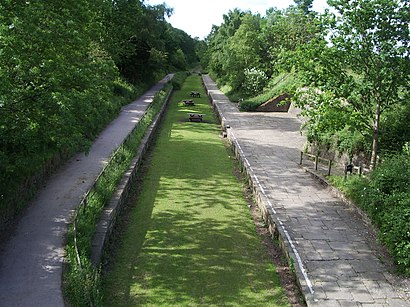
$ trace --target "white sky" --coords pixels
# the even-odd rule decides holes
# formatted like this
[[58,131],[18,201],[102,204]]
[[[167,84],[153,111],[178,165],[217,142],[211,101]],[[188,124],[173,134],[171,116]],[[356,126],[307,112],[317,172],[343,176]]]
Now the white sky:
[[[231,10],[238,8],[242,10],[249,10],[255,13],[260,13],[263,17],[267,9],[274,7],[281,9],[294,5],[294,0],[275,0],[271,1],[257,0],[145,0],[145,3],[149,5],[161,4],[165,2],[168,7],[174,8],[174,13],[168,20],[173,27],[181,29],[192,37],[198,37],[201,39],[205,38],[211,31],[213,25],[220,25],[223,21],[223,14],[227,14]],[[327,7],[326,0],[314,0],[313,5],[313,11],[323,12],[325,7]]]

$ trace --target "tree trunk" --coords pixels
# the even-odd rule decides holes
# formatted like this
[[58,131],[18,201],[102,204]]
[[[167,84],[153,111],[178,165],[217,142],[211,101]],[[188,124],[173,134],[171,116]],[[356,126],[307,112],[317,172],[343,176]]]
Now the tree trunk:
[[370,165],[370,169],[374,169],[376,167],[379,143],[379,134],[380,114],[380,103],[378,103],[377,102],[375,119],[373,131],[373,138],[372,151]]

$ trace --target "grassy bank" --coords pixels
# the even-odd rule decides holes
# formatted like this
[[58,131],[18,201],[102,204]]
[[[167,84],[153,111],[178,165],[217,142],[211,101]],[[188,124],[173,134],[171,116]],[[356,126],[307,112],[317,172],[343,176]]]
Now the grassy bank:
[[[224,144],[219,136],[220,132],[209,105],[198,76],[190,76],[180,90],[174,93],[152,154],[151,163],[146,173],[138,200],[132,210],[121,242],[118,246],[103,280],[104,306],[122,306],[145,305],[153,306],[170,305],[186,306],[209,305],[284,306],[288,305],[286,296],[282,290],[274,266],[270,263],[265,249],[261,244],[244,198],[241,185],[233,173],[234,165]],[[200,92],[202,98],[194,98],[195,105],[187,107],[181,103],[183,99],[189,99],[190,90]],[[204,123],[188,122],[188,112],[205,114]]]

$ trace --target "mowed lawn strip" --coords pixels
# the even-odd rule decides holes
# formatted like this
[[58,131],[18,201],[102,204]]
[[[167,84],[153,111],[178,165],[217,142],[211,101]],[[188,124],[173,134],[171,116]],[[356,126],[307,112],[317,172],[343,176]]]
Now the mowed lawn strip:
[[[248,208],[243,196],[242,187],[233,173],[234,165],[221,138],[219,129],[198,76],[189,76],[181,90],[174,93],[153,151],[151,163],[144,178],[142,190],[129,219],[127,228],[103,281],[105,306],[196,306],[200,305],[229,306],[288,306],[287,298],[281,288],[278,277],[257,234]],[[189,98],[190,91],[199,91],[202,98],[193,98],[195,106],[183,106],[182,101]],[[189,113],[205,113],[204,122],[188,122]]]

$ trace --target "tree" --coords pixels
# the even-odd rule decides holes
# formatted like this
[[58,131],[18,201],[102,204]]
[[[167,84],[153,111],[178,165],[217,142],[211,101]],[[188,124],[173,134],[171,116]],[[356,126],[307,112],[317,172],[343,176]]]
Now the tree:
[[262,64],[261,55],[261,45],[260,36],[261,28],[260,30],[261,17],[258,15],[253,15],[250,13],[246,13],[241,19],[241,23],[236,31],[228,40],[226,48],[227,55],[229,55],[223,64],[223,69],[229,76],[229,82],[232,86],[234,90],[242,90],[245,79],[245,70],[251,68],[259,69]]
[[313,0],[294,0],[294,1],[298,8],[299,8],[306,14],[308,14],[310,11],[312,7]]
[[331,0],[327,2],[336,9],[338,14],[327,14],[323,20],[328,30],[325,36],[299,48],[298,68],[305,80],[307,85],[318,88],[323,92],[331,91],[336,98],[343,98],[343,102],[348,105],[359,115],[358,119],[366,126],[372,137],[371,167],[375,167],[377,159],[379,144],[380,118],[385,110],[396,104],[403,103],[405,97],[404,93],[408,91],[410,68],[409,54],[410,40],[409,32],[410,8],[406,0]]
[[[269,64],[269,68],[267,69],[268,75],[278,72],[283,64],[286,63],[290,53],[292,53],[300,46],[307,43],[322,33],[321,26],[318,25],[318,21],[315,14],[306,14],[301,10],[296,7],[292,6],[284,10],[280,10],[272,8],[267,11],[266,21],[262,29],[263,45],[266,50],[266,58],[265,62]],[[270,69],[272,73],[268,73]]]
[[223,15],[224,23],[221,24],[221,26],[213,26],[211,33],[208,35],[207,39],[209,46],[207,52],[209,60],[209,64],[208,68],[217,76],[219,82],[224,83],[229,82],[229,72],[225,70],[224,66],[231,58],[228,48],[229,39],[233,36],[241,24],[242,18],[245,14],[245,13],[237,9],[232,10],[234,11],[229,11],[228,14]]

